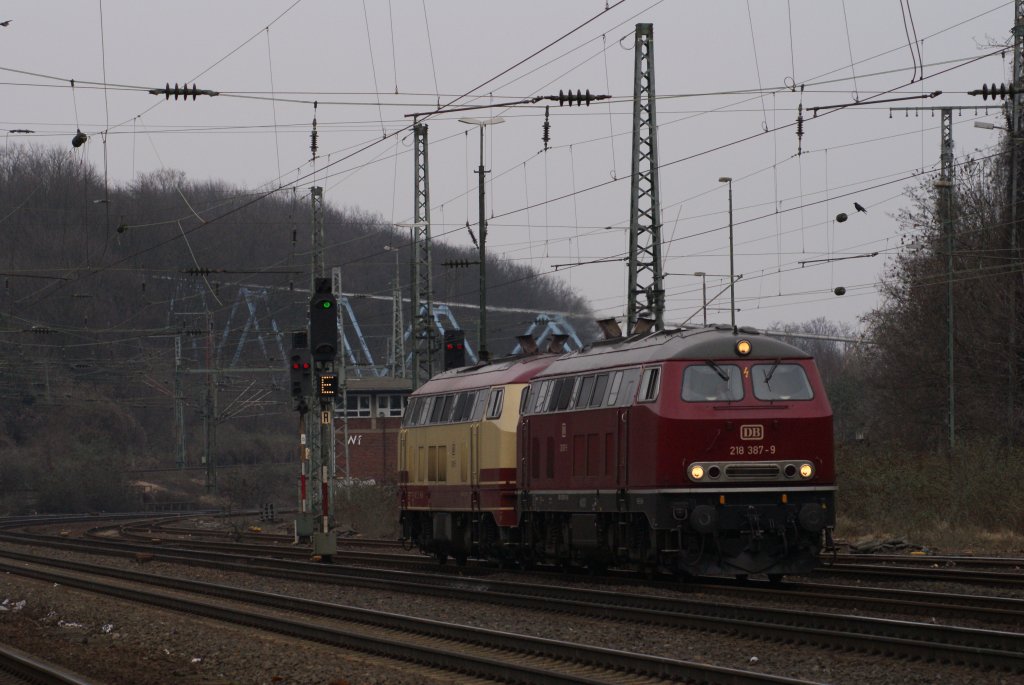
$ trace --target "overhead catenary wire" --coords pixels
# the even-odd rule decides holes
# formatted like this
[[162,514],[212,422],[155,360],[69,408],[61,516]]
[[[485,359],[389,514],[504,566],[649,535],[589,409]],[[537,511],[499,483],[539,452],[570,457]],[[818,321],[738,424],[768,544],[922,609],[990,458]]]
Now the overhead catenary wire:
[[572,196],[574,200],[575,203],[576,197],[575,192]]

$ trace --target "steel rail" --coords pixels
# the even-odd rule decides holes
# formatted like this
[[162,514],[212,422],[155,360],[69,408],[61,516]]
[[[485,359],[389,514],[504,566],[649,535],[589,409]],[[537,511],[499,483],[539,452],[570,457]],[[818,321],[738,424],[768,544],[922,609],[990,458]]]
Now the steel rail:
[[90,679],[43,659],[24,652],[9,645],[0,644],[0,673],[7,674],[32,685],[100,685],[99,681]]
[[[393,658],[504,681],[557,685],[583,683],[620,683],[629,678],[656,678],[671,682],[726,683],[730,685],[761,685],[765,684],[808,685],[808,681],[761,674],[677,660],[483,629],[282,595],[194,581],[162,577],[87,564],[35,557],[31,564],[56,566],[82,573],[98,575],[232,601],[321,616],[353,624],[349,626],[331,626],[236,609],[204,601],[100,581],[24,565],[0,562],[0,570],[179,612],[221,620]],[[393,637],[364,626],[402,633]],[[455,647],[445,641],[461,643]]]
[[[475,600],[537,610],[556,611],[599,618],[741,634],[748,637],[806,643],[827,647],[897,655],[908,658],[971,664],[1014,671],[1024,671],[1024,634],[846,615],[741,606],[661,596],[625,595],[615,592],[516,583],[461,577],[453,581],[436,575],[387,572],[379,569],[358,569],[308,564],[301,577],[310,581],[331,582],[465,600]],[[295,580],[301,576],[295,563],[280,564],[268,559],[237,559],[233,569],[248,573],[267,573]],[[152,551],[155,557],[166,557],[166,552]]]

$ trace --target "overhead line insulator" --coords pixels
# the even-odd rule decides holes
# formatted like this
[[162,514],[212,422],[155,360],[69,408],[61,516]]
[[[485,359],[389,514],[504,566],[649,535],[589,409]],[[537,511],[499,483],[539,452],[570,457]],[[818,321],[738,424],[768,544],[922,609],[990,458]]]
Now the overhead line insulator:
[[190,88],[187,83],[180,85],[177,82],[172,88],[168,82],[163,89],[156,88],[148,91],[150,94],[159,95],[163,94],[168,101],[172,95],[176,101],[180,96],[183,100],[187,100],[190,95],[194,101],[200,95],[213,97],[221,94],[216,91],[204,89],[199,89],[194,82]]
[[463,259],[456,259],[454,260],[449,260],[442,263],[442,266],[449,268],[463,268],[479,264],[480,261]]
[[974,90],[968,92],[968,95],[976,96],[981,95],[985,101],[991,96],[993,100],[999,99],[1004,100],[1008,97],[1013,98],[1016,94],[1016,87],[1012,84],[994,84],[983,84],[982,88]]
[[571,107],[574,101],[577,106],[581,106],[585,104],[587,107],[593,101],[609,99],[611,95],[600,95],[592,94],[589,89],[584,92],[577,89],[575,95],[571,89],[567,93],[560,90],[558,96],[547,96],[543,99],[558,101],[559,106],[567,105]]
[[544,145],[544,150],[547,151],[550,140],[550,129],[549,110],[549,106],[545,106],[545,116],[542,128],[543,132],[542,137],[542,141]]

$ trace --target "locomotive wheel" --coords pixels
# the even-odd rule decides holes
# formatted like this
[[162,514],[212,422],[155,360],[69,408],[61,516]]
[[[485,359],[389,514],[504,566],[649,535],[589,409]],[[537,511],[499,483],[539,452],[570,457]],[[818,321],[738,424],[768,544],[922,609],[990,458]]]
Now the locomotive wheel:
[[442,566],[447,564],[448,557],[447,553],[443,552],[435,552],[435,558],[440,566]]
[[781,584],[784,578],[784,574],[776,573],[770,573],[766,575],[771,585],[777,585]]
[[454,557],[457,566],[462,567],[466,566],[468,561],[467,555],[463,554],[456,554]]

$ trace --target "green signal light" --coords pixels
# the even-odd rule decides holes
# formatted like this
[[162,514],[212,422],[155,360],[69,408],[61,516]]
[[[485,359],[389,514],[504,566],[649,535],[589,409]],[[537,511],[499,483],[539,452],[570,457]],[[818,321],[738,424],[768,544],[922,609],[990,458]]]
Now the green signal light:
[[320,306],[324,309],[329,309],[332,307],[332,303],[329,301],[323,301]]

